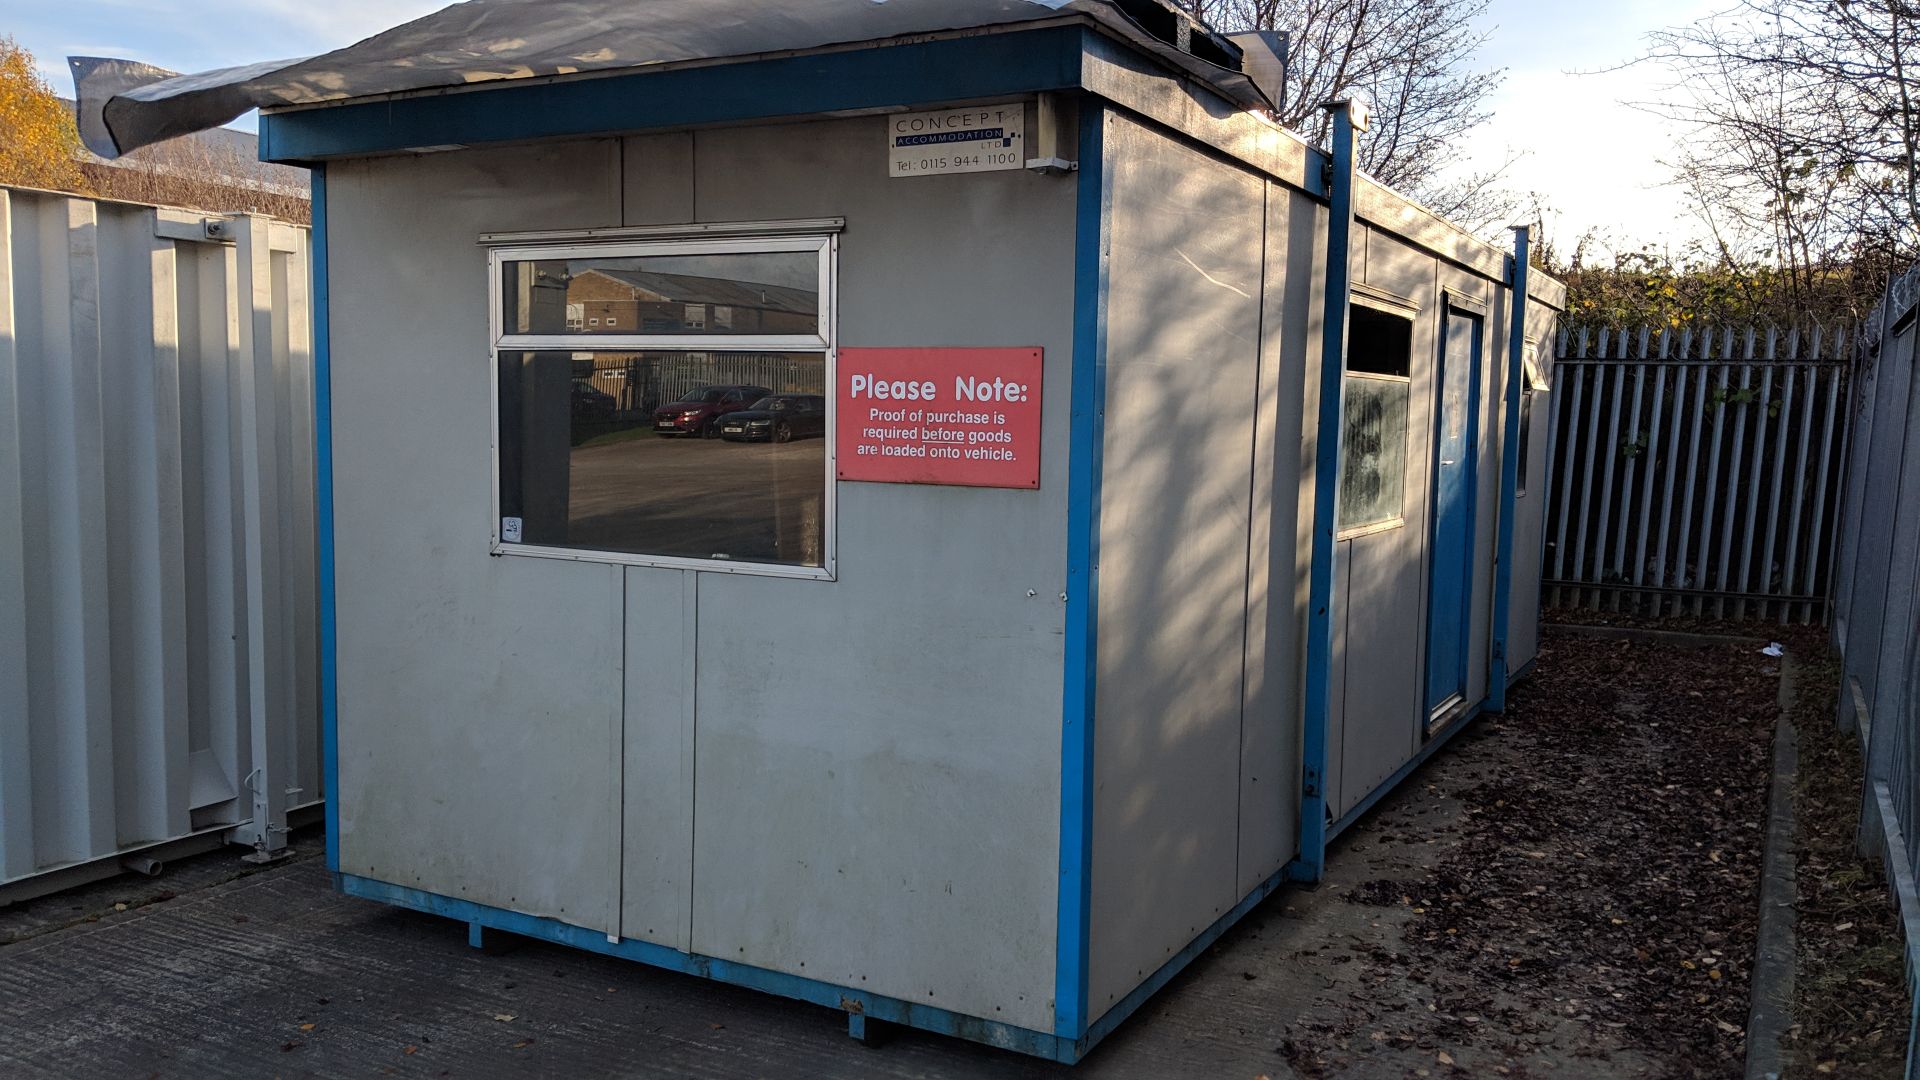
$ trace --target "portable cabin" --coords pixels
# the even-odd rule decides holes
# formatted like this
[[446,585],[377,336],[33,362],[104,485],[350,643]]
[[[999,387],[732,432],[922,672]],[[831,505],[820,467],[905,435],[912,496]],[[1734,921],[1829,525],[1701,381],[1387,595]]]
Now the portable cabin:
[[313,169],[328,861],[344,891],[465,921],[780,993],[846,1011],[852,1029],[894,1021],[1071,1063],[1282,882],[1319,876],[1328,839],[1478,711],[1495,708],[1535,653],[1545,456],[1545,342],[1564,290],[1497,249],[1352,171],[1355,108],[1342,104],[1325,153],[1271,122],[1272,39],[1226,37],[1153,0],[834,0],[544,4],[479,0],[314,59],[176,81],[120,62],[79,61],[88,139],[107,152],[260,106],[263,157]]

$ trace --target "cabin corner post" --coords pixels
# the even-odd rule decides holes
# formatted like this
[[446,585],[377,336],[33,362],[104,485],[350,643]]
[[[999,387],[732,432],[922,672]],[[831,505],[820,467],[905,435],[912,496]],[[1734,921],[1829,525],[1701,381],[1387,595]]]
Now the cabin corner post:
[[1489,658],[1488,712],[1504,712],[1510,674],[1507,651],[1512,593],[1512,573],[1519,462],[1518,450],[1522,381],[1524,374],[1530,226],[1513,226],[1514,242],[1510,279],[1509,328],[1502,409],[1501,463],[1492,642]]

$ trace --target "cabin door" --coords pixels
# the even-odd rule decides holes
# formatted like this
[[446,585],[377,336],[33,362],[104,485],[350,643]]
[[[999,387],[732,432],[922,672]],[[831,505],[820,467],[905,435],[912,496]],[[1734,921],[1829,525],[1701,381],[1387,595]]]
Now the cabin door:
[[1458,703],[1465,696],[1472,578],[1475,478],[1483,317],[1450,305],[1444,310],[1435,429],[1427,662],[1427,705],[1429,720]]

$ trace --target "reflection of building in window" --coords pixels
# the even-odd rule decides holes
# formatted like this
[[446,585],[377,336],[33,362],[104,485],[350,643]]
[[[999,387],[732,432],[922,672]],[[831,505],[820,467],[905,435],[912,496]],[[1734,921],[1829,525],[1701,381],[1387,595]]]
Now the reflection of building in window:
[[578,304],[604,333],[667,333],[810,334],[818,332],[818,295],[815,291],[714,277],[627,269],[593,268],[578,273],[566,282],[568,308]]
[[1397,522],[1402,518],[1405,485],[1412,322],[1407,318],[1356,304],[1350,310],[1347,362],[1343,385],[1343,414],[1338,526],[1343,530]]

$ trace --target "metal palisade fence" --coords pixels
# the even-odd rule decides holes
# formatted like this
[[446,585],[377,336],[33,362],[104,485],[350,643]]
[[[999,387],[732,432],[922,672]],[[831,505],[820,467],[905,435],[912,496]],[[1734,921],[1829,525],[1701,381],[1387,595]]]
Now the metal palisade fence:
[[1827,616],[1849,419],[1850,337],[1842,328],[1730,328],[1563,331],[1558,340],[1550,505],[1546,534],[1544,598],[1547,605],[1660,615],[1822,622]]
[[[1878,310],[1862,325],[1858,385],[1848,402],[1854,433],[1838,549],[1832,640],[1844,659],[1838,716],[1841,728],[1855,732],[1864,753],[1861,849],[1882,859],[1899,905],[1906,938],[1909,986],[1914,985],[1920,930],[1920,893],[1913,870],[1920,859],[1920,703],[1920,477],[1920,395],[1915,395],[1916,316],[1920,314],[1920,266],[1890,285]],[[1910,1043],[1908,1076],[1915,1075],[1915,1057]]]

